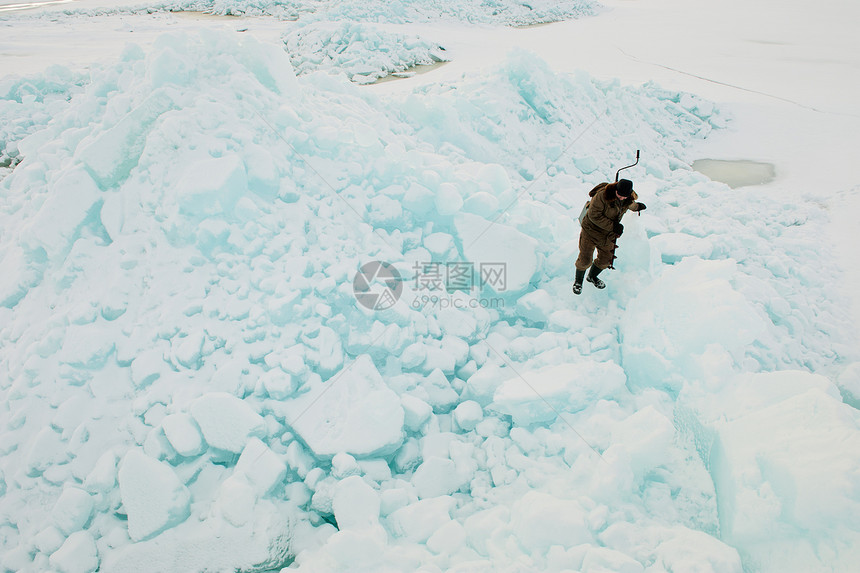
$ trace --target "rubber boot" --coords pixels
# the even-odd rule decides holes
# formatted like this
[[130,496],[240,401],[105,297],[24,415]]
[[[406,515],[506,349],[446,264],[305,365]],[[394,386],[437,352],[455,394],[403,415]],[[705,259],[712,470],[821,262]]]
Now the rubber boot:
[[579,295],[582,290],[582,285],[585,274],[585,270],[580,270],[576,269],[575,281],[573,287],[573,293]]
[[597,277],[603,270],[596,267],[593,264],[587,277],[587,281],[592,283],[596,288],[601,289],[605,288],[606,284]]

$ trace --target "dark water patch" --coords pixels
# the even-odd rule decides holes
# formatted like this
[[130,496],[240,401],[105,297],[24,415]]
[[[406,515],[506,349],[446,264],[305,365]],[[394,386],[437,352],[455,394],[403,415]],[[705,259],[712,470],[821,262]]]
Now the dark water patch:
[[728,160],[700,159],[693,162],[692,168],[708,177],[712,180],[724,183],[733,188],[765,184],[775,180],[775,169],[774,164],[747,160]]

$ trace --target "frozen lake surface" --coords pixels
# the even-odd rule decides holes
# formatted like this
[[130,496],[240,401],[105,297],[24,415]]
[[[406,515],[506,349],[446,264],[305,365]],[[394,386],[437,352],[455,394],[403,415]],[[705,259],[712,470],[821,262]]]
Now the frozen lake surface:
[[733,188],[765,184],[774,180],[775,176],[774,164],[747,160],[730,160],[700,159],[693,162],[692,168],[708,177],[712,180],[724,183]]
[[0,0],[0,13],[34,8],[60,4],[65,4],[73,2],[75,0],[47,0],[31,2],[22,2],[15,0]]

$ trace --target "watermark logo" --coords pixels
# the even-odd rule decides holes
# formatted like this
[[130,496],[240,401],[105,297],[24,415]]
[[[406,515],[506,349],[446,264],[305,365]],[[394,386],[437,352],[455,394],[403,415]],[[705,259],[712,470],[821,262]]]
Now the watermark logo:
[[492,287],[494,291],[499,292],[507,291],[507,267],[506,263],[481,263],[480,268],[480,277],[481,285],[488,285]]
[[396,304],[403,292],[403,283],[399,272],[391,264],[381,261],[372,261],[365,264],[356,272],[353,282],[354,295],[359,304],[371,310],[387,310]]
[[422,291],[470,291],[474,288],[482,288],[489,285],[495,292],[502,292],[507,290],[507,267],[505,262],[493,263],[479,263],[478,267],[472,262],[459,261],[455,262],[418,262],[413,265],[415,290]]
[[485,297],[477,298],[459,297],[448,295],[425,294],[415,296],[411,303],[412,308],[416,310],[422,310],[428,307],[439,309],[445,309],[449,308],[458,309],[473,309],[477,308],[490,309],[499,309],[505,307],[505,300],[501,297]]
[[414,277],[414,290],[419,293],[413,299],[411,305],[414,309],[419,310],[429,307],[442,309],[447,308],[463,309],[470,308],[500,308],[504,306],[504,299],[500,297],[490,298],[468,298],[463,295],[476,289],[480,290],[489,285],[496,293],[507,291],[507,263],[476,263],[465,261],[455,262],[418,262],[413,265]]
[[[490,286],[496,294],[507,290],[507,263],[475,263],[463,261],[451,262],[416,262],[412,268],[414,272],[414,290],[416,294],[410,305],[418,311],[427,307],[464,309],[469,308],[495,309],[504,307],[503,297],[487,298],[469,298],[468,293]],[[361,305],[371,310],[386,310],[394,306],[402,296],[404,288],[403,279],[395,267],[389,263],[381,261],[373,261],[363,265],[354,276],[353,283],[354,296]]]

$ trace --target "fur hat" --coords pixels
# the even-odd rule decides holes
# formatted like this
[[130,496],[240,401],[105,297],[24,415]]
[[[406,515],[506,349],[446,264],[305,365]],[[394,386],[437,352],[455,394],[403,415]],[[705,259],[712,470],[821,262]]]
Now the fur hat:
[[633,185],[631,181],[626,179],[620,179],[616,185],[616,191],[618,196],[626,198],[631,196],[633,192]]

